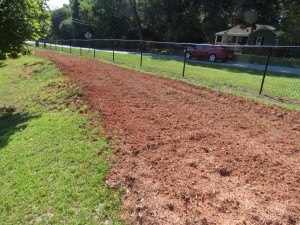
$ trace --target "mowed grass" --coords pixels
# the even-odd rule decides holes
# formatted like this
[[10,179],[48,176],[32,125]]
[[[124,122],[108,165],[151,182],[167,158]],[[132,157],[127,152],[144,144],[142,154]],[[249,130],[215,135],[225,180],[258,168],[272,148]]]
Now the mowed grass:
[[[204,81],[211,86],[216,86],[220,85],[225,86],[243,89],[255,93],[259,93],[262,81],[263,75],[263,71],[260,71],[252,69],[244,69],[226,66],[216,63],[213,68],[209,65],[206,64],[202,65],[200,71],[198,63],[189,62],[187,68],[187,72],[189,77],[196,79],[200,79]],[[300,75],[286,75],[280,74],[273,72],[268,72],[267,76],[266,76],[262,94],[278,97],[290,100],[300,101]]]
[[[154,74],[161,75],[194,83],[194,84],[217,89],[224,91],[227,87],[230,93],[234,94],[234,88],[239,96],[242,91],[257,96],[260,90],[264,71],[260,70],[234,67],[224,65],[220,63],[199,62],[199,60],[189,60],[186,65],[185,74],[184,78],[182,78],[183,72],[183,60],[179,58],[174,59],[160,58],[152,56],[143,55],[142,62],[142,67],[140,67],[140,54],[126,54],[115,52],[114,57],[114,62],[119,64],[126,65],[132,68]],[[265,95],[277,98],[281,98],[293,102],[300,103],[300,75],[287,74],[268,71],[263,88],[262,94]],[[51,46],[51,50],[55,51],[84,56],[85,57],[94,57],[101,60],[112,62],[113,60],[113,56],[112,52],[102,51],[91,49],[84,49],[65,47],[59,47]],[[299,108],[299,104],[297,105],[289,105],[288,108]],[[48,44],[47,48],[50,49],[50,45]]]
[[[0,224],[121,224],[122,222],[119,218],[121,190],[112,191],[105,185],[105,178],[110,167],[107,157],[111,154],[112,145],[98,135],[102,131],[101,122],[96,114],[90,115],[83,115],[78,111],[84,111],[86,107],[79,97],[81,93],[80,88],[67,82],[66,78],[60,75],[56,67],[48,60],[30,56],[26,56],[19,59],[3,61],[0,65],[0,158]],[[98,126],[90,125],[91,120]],[[70,105],[66,107],[67,99]]]

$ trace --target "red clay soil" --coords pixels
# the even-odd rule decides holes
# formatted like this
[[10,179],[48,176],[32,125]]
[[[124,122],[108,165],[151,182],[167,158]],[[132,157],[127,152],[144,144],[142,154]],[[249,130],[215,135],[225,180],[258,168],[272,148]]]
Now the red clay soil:
[[115,145],[114,165],[106,182],[112,187],[122,187],[125,191],[122,214],[130,224],[229,224],[300,224],[300,113],[272,106],[266,106],[256,102],[207,89],[193,86],[178,81],[140,73],[101,62],[96,60],[36,50],[36,55],[49,58],[73,81],[83,86],[85,99],[92,108],[100,112],[106,131],[110,134]]

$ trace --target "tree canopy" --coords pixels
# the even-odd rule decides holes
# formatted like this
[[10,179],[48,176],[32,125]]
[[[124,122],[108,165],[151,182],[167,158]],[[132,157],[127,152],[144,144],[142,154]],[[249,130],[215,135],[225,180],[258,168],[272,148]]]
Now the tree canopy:
[[255,24],[263,24],[275,26],[281,33],[280,37],[291,42],[297,41],[299,34],[299,7],[298,0],[275,0],[271,2],[259,0],[234,0],[230,1],[220,0],[200,1],[202,0],[181,0],[177,1],[171,0],[70,0],[70,5],[52,12],[52,36],[63,39],[70,38],[70,26],[65,26],[66,22],[64,18],[57,18],[57,14],[64,12],[66,17],[72,21],[71,27],[72,31],[72,38],[84,38],[84,34],[88,31],[93,34],[93,38],[117,38],[185,42],[213,42],[215,33],[232,27],[238,24],[255,29]]
[[48,34],[50,27],[50,14],[47,10],[47,6],[45,0],[0,0],[0,53],[3,54],[13,52],[19,52],[21,49],[22,41],[26,39],[38,39]]
[[280,29],[280,38],[284,40],[289,43],[298,44],[299,46],[300,42],[300,12],[300,5],[298,1],[286,0],[283,6],[284,12],[283,10],[281,21],[282,21],[282,25]]

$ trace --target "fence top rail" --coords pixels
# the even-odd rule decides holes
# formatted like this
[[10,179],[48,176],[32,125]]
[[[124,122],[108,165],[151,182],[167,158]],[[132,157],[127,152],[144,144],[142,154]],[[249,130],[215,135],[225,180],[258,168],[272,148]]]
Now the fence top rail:
[[224,45],[220,44],[204,43],[193,43],[185,42],[181,43],[177,42],[168,42],[156,41],[136,40],[116,39],[62,39],[58,40],[42,40],[45,41],[49,42],[53,41],[57,42],[58,41],[64,42],[77,41],[89,42],[94,41],[111,41],[130,42],[145,43],[160,44],[179,45],[211,45],[227,47],[232,48],[271,48],[269,47],[276,48],[300,48],[300,46],[279,46],[273,45],[275,46],[269,45],[263,45],[259,46],[255,45]]

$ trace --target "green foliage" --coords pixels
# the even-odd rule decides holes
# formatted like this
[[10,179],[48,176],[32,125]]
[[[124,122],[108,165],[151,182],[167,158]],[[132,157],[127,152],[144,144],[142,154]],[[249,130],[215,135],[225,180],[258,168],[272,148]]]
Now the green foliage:
[[279,37],[281,40],[295,44],[299,45],[300,43],[300,38],[299,40],[300,34],[300,24],[299,26],[300,20],[300,16],[299,11],[300,13],[300,8],[299,1],[293,0],[286,0],[282,5],[284,9],[283,12],[282,25],[280,30],[281,30]]
[[22,55],[30,55],[32,54],[32,50],[26,46],[25,45],[21,45],[17,48],[14,48],[14,49],[7,53],[1,53],[0,51],[0,60],[6,60],[8,58],[12,58],[14,59],[20,57]]
[[139,9],[143,26],[145,30],[145,36],[152,40],[175,41],[179,42],[182,41],[204,41],[204,36],[202,21],[203,12],[202,9],[202,4],[198,1],[174,1],[166,0],[162,1],[156,0],[151,1],[140,1],[138,5],[138,9]]
[[232,8],[233,12],[237,14],[235,19],[237,23],[238,24],[251,25],[249,26],[256,24],[262,24],[273,25],[276,27],[278,27],[281,14],[281,10],[280,3],[282,0],[265,1],[257,0],[242,0],[244,1],[237,0],[233,0],[234,4],[232,5],[236,8]]
[[137,34],[131,35],[132,29],[133,24],[131,15],[129,12],[130,10],[126,1],[124,0],[104,0],[96,1],[98,0],[93,0],[92,5],[92,14],[95,19],[94,24],[98,24],[94,28],[95,36],[99,38],[137,38]]
[[14,59],[19,57],[19,53],[15,51],[11,51],[13,52],[8,53],[8,57],[13,58]]
[[9,53],[13,56],[17,56],[18,53],[22,51],[22,41],[26,39],[38,39],[48,34],[50,23],[49,18],[49,12],[46,11],[46,4],[44,0],[25,0],[21,1],[15,0],[0,0],[0,42],[0,54]]
[[73,0],[72,3],[72,20],[73,18],[72,25],[72,36],[74,39],[83,38],[83,33],[80,24],[79,24],[76,22],[80,19],[79,14],[79,0]]
[[[297,0],[275,0],[271,2],[258,0],[238,0],[226,1],[222,0],[200,1],[196,0],[184,1],[162,0],[71,0],[69,8],[69,16],[72,15],[72,18],[88,22],[91,26],[73,22],[72,26],[72,38],[84,38],[83,34],[88,31],[93,34],[93,38],[113,38],[138,39],[164,41],[189,42],[214,42],[214,37],[215,33],[232,27],[238,24],[256,29],[255,24],[262,24],[271,25],[281,30],[281,38],[288,42],[299,43],[299,38],[300,32],[299,25],[299,5]],[[67,38],[69,32],[61,32],[63,38]],[[53,36],[58,36],[56,30]],[[53,18],[57,11],[53,11]],[[69,29],[69,27],[63,27],[63,29]],[[55,27],[60,27],[56,23]]]
[[7,58],[7,54],[5,53],[1,53],[0,51],[0,60],[6,60]]
[[[93,34],[92,29],[89,23],[92,23],[89,15],[91,15],[91,5],[85,3],[85,1],[71,0],[69,5],[64,5],[62,8],[51,11],[51,22],[52,20],[51,37],[53,39],[84,39],[85,33],[89,31]],[[83,16],[83,20],[81,17],[81,10],[84,10],[84,14],[86,14],[89,16]],[[86,20],[87,22],[83,21]]]
[[[68,27],[64,27],[64,25],[61,25],[62,22],[71,15],[71,11],[69,7],[67,6],[65,6],[61,8],[56,10],[51,11],[51,34],[52,38],[57,39],[67,39],[68,36],[71,36],[71,34]],[[67,31],[64,30],[67,29]]]
[[71,20],[67,19],[65,20],[64,20],[60,23],[59,28],[61,35],[63,39],[72,39],[73,35],[73,24]]

